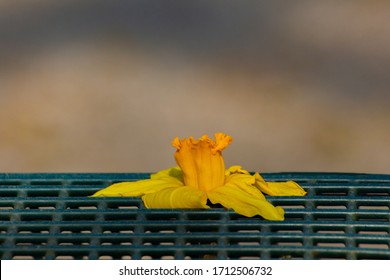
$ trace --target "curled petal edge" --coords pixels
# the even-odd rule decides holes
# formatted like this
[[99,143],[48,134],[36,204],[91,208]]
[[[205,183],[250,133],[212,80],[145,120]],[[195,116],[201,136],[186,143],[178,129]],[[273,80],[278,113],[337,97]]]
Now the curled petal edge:
[[284,220],[284,212],[283,208],[274,206],[266,200],[264,198],[262,194],[258,190],[259,195],[257,197],[253,195],[253,192],[246,192],[241,188],[235,185],[225,185],[214,190],[210,193],[208,195],[209,200],[214,204],[220,204],[229,209],[233,209],[237,213],[247,217],[252,217],[256,215],[259,215],[268,220],[272,220],[279,221]]
[[300,185],[293,181],[281,182],[267,182],[263,179],[259,173],[255,173],[254,175],[255,181],[255,186],[262,192],[271,196],[305,196],[307,193]]

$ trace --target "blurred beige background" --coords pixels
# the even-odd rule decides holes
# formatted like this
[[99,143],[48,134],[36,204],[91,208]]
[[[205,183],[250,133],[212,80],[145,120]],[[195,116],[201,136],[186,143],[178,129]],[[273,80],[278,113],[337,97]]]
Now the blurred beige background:
[[172,142],[173,137],[199,136],[220,131],[232,135],[233,143],[224,153],[227,165],[239,164],[252,171],[268,172],[291,171],[322,171],[390,173],[390,1],[89,1],[62,1],[37,0],[33,1],[0,1],[0,172],[151,172],[174,166]]

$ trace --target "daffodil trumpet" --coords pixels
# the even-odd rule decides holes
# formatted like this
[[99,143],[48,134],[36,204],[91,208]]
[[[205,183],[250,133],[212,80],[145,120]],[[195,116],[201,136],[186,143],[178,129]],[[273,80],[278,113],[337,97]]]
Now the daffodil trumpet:
[[284,220],[284,211],[282,207],[273,205],[267,201],[264,194],[272,196],[302,196],[307,193],[296,183],[292,181],[282,182],[266,182],[258,172],[252,175],[240,166],[232,166],[226,169],[222,155],[222,151],[232,142],[232,137],[222,133],[216,133],[214,140],[205,135],[196,140],[192,137],[185,139],[174,138],[172,144],[176,149],[174,156],[178,166],[151,174],[150,179],[128,182],[116,183],[95,193],[92,197],[111,196],[122,196],[141,197],[146,208],[208,209],[210,204],[219,204],[244,216],[249,217],[259,215],[268,220]]

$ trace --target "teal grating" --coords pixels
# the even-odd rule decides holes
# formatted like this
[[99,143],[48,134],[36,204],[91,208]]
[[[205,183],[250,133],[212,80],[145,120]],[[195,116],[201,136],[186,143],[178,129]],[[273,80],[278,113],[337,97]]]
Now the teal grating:
[[266,180],[275,181],[296,180],[309,194],[304,197],[268,197],[273,204],[283,206],[285,210],[285,221],[277,222],[263,220],[259,217],[247,218],[221,208],[206,210],[176,210],[144,209],[141,200],[136,198],[89,198],[88,196],[114,182],[144,179],[150,177],[147,173],[130,174],[0,174],[0,258],[4,259],[390,259],[390,175],[327,173],[277,173],[263,174]]

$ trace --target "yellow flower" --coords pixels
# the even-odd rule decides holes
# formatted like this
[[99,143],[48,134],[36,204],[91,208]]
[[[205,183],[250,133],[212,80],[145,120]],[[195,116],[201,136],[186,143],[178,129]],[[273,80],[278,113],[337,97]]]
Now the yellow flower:
[[247,171],[238,166],[232,166],[226,170],[221,151],[226,148],[232,141],[231,137],[222,133],[215,133],[215,142],[206,135],[197,140],[192,137],[180,140],[177,136],[173,141],[172,145],[176,148],[175,157],[178,166],[169,169],[163,170],[151,175],[150,179],[131,182],[125,182],[117,183],[97,192],[92,196],[141,196],[146,208],[171,208],[190,209],[209,208],[208,201],[214,204],[219,204],[240,214],[249,217],[259,215],[268,220],[284,220],[284,210],[278,206],[274,206],[268,202],[262,192],[271,195],[303,195],[307,193],[296,183],[291,181],[287,182],[266,182],[257,172],[253,176]]

